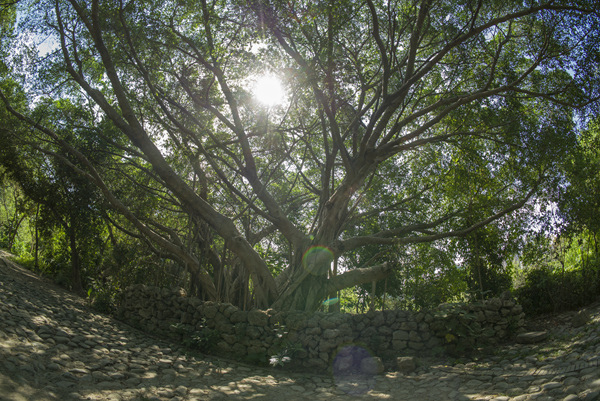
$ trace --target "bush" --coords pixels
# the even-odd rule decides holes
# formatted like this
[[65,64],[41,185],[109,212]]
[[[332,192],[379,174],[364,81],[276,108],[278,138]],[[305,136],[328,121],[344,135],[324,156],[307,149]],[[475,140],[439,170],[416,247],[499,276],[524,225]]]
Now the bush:
[[115,298],[118,293],[119,288],[109,281],[104,281],[91,279],[87,293],[90,305],[97,311],[101,313],[109,314],[113,312],[115,308],[116,302]]
[[527,273],[524,285],[515,290],[515,295],[525,312],[530,315],[535,315],[545,313],[551,313],[578,308],[593,302],[600,293],[600,267],[596,264],[585,269],[580,268],[568,271],[554,271],[548,268],[536,269]]
[[170,326],[172,332],[179,336],[180,336],[182,343],[186,348],[200,351],[201,352],[208,353],[214,348],[221,337],[219,331],[206,327],[206,319],[202,318],[200,326],[195,329],[191,326],[180,323],[175,323]]

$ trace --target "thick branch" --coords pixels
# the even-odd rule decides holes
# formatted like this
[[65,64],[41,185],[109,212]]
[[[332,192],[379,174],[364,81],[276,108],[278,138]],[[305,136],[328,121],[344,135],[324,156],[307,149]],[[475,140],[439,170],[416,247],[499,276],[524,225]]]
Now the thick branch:
[[383,232],[378,235],[355,237],[338,242],[335,247],[337,253],[352,250],[370,244],[393,244],[400,245],[431,242],[446,238],[464,236],[524,206],[527,201],[533,196],[536,191],[539,184],[544,177],[541,177],[523,199],[514,203],[489,217],[478,222],[472,225],[461,229],[433,234],[419,236],[397,237],[395,235],[403,231],[402,229]]
[[365,268],[358,268],[350,270],[342,274],[333,277],[328,280],[327,291],[330,293],[361,284],[383,279],[389,276],[394,270],[392,264],[385,263]]

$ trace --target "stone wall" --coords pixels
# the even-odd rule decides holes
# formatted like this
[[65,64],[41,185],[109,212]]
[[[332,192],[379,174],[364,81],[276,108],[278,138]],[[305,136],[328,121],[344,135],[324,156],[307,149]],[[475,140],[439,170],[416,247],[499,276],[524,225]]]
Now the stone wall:
[[349,367],[364,365],[366,356],[378,356],[386,363],[400,356],[428,355],[446,353],[460,354],[479,347],[492,345],[507,340],[522,328],[524,323],[522,307],[509,298],[494,298],[482,303],[468,304],[445,304],[432,311],[414,312],[399,310],[376,311],[358,315],[338,313],[310,313],[295,311],[256,310],[244,311],[232,305],[201,301],[197,298],[185,296],[182,290],[173,290],[137,285],[127,289],[120,295],[117,317],[126,322],[145,331],[176,340],[207,352],[255,363],[267,363],[272,356],[278,355],[280,360],[286,356],[291,356],[290,367],[324,371],[343,364]]

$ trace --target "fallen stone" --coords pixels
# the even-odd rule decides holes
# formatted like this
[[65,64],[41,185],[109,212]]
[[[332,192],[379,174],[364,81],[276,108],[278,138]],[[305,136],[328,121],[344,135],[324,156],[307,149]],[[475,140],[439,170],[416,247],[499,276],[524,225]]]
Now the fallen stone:
[[600,391],[596,390],[595,391],[589,390],[587,390],[579,394],[579,399],[583,401],[597,401],[600,397]]
[[562,384],[558,382],[547,382],[541,386],[542,390],[547,391],[562,387]]
[[66,388],[75,386],[75,382],[70,381],[66,381],[62,380],[55,383],[54,382],[55,386],[56,386],[60,388]]
[[54,341],[58,344],[67,344],[70,342],[69,338],[62,336],[56,336],[55,338],[54,336]]
[[574,316],[573,317],[571,321],[571,324],[573,328],[578,328],[583,326],[589,322],[591,318],[590,313],[585,310],[581,310]]
[[384,371],[384,366],[382,360],[378,357],[366,357],[361,362],[361,372],[365,374],[372,375],[381,375]]
[[538,343],[544,341],[548,336],[548,332],[546,331],[540,331],[536,332],[530,332],[518,334],[516,338],[516,342],[522,344],[529,344]]
[[399,372],[406,374],[415,371],[417,366],[415,357],[409,357],[398,357],[397,360],[397,367]]

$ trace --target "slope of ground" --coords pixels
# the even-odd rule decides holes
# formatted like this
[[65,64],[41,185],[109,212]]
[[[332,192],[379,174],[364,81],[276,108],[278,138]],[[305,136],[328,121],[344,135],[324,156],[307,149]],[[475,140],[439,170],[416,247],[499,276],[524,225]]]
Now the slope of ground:
[[588,308],[589,323],[574,329],[569,321],[572,313],[534,322],[537,329],[546,328],[551,332],[549,338],[540,344],[528,345],[514,344],[498,349],[493,355],[471,360],[426,361],[413,373],[406,375],[394,372],[372,377],[337,377],[291,373],[275,369],[260,368],[226,360],[187,353],[176,344],[168,344],[106,316],[95,313],[83,300],[40,278],[10,261],[0,254],[0,401],[27,400],[131,400],[176,401],[241,399],[264,400],[343,400],[350,399],[379,400],[479,400],[514,401],[533,400],[600,401],[600,305],[596,304]]

